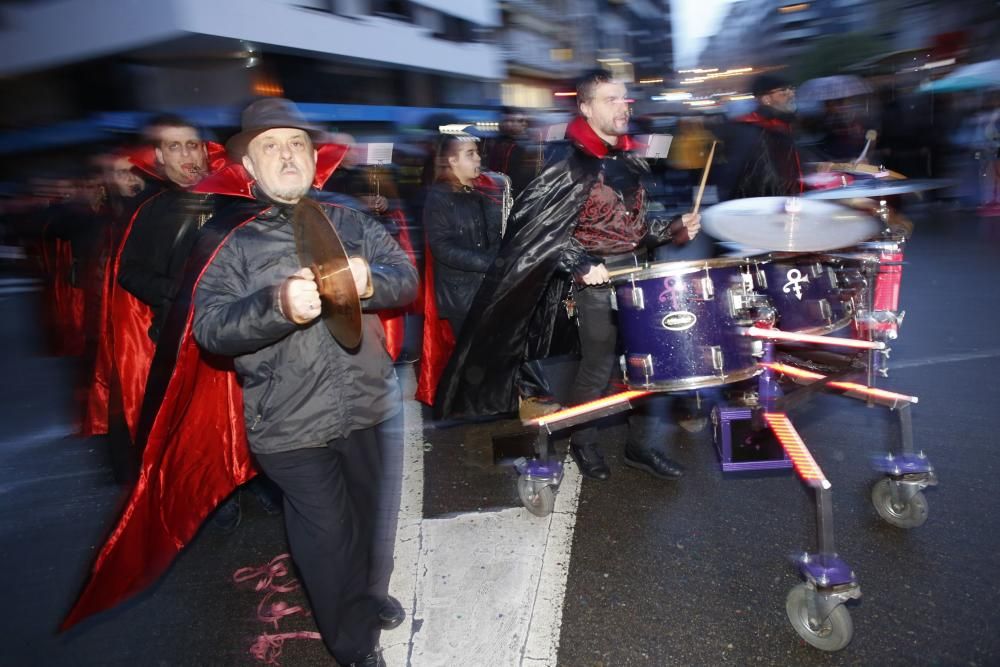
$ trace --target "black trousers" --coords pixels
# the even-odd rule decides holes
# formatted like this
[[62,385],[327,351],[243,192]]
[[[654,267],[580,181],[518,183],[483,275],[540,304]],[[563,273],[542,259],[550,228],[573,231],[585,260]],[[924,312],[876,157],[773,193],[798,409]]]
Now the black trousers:
[[[613,373],[618,369],[617,341],[618,337],[617,313],[612,307],[611,296],[612,288],[608,286],[596,286],[578,290],[574,296],[577,318],[581,357],[571,393],[571,401],[573,405],[597,399],[605,394]],[[667,442],[676,432],[670,415],[675,397],[658,392],[640,401],[628,415],[629,433],[626,447],[634,453],[656,449],[665,451]],[[572,434],[571,441],[578,446],[599,445],[599,431],[597,426],[585,426]]]
[[376,427],[356,431],[343,438],[330,441],[326,447],[300,449],[279,453],[254,455],[260,467],[281,489],[284,495],[284,515],[291,554],[311,603],[315,620],[328,650],[341,665],[355,662],[370,654],[377,645],[380,627],[377,614],[385,600],[392,568],[392,540],[385,537],[387,521],[391,521],[394,536],[396,512],[390,507],[393,496],[398,510],[398,490],[384,494],[385,453],[401,455],[401,440],[396,447],[393,436],[400,434],[401,414],[398,419]]

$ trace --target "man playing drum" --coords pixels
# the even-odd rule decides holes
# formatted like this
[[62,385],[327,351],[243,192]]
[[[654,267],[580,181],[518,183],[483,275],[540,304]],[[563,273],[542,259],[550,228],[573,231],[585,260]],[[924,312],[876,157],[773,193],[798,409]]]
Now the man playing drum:
[[[548,159],[546,166],[517,199],[500,253],[490,268],[470,310],[462,336],[439,387],[435,407],[438,417],[512,412],[516,407],[515,373],[523,360],[543,358],[549,351],[560,307],[577,320],[582,360],[573,383],[571,399],[575,405],[601,397],[617,364],[617,322],[613,307],[608,266],[635,264],[636,254],[663,243],[684,244],[700,230],[700,216],[691,213],[672,220],[646,219],[646,194],[640,180],[649,170],[641,158],[629,152],[636,146],[627,133],[630,114],[625,85],[601,69],[582,77],[576,88],[580,115],[568,127],[566,148]],[[666,411],[649,399],[629,416],[630,430],[624,462],[665,480],[679,477],[683,470],[666,455]],[[584,476],[607,480],[611,473],[603,458],[596,427],[586,427],[572,434],[571,450]]]

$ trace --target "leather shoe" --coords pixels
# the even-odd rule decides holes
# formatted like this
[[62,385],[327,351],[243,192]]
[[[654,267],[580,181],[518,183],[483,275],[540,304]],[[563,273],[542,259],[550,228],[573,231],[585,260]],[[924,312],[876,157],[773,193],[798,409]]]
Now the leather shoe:
[[386,663],[381,654],[381,650],[377,649],[360,660],[349,663],[348,667],[387,667]]
[[626,447],[623,459],[625,465],[642,471],[661,479],[671,480],[679,478],[685,473],[682,466],[669,458],[663,453],[657,450],[647,450],[639,452],[635,452]]
[[391,630],[401,625],[406,616],[405,611],[399,600],[391,596],[388,596],[382,606],[378,613],[381,630]]
[[597,444],[590,444],[578,445],[571,442],[570,447],[570,451],[582,474],[586,477],[602,481],[609,479],[610,475],[610,469],[606,463]]

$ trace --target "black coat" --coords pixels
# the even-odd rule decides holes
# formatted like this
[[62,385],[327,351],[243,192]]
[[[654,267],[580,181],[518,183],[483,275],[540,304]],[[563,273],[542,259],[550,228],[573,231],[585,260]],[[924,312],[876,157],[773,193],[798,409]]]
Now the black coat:
[[722,137],[725,161],[718,170],[719,176],[716,182],[718,187],[720,200],[754,197],[795,195],[801,192],[801,171],[799,154],[787,119],[761,105],[757,111],[730,124],[724,129]]
[[150,338],[156,341],[178,289],[188,257],[196,244],[201,227],[215,212],[215,196],[170,188],[149,199],[138,212],[122,251],[118,280],[122,287],[151,308],[153,316],[149,332]]
[[[406,254],[377,221],[366,214],[340,205],[323,206],[349,255],[366,258],[371,270],[372,296],[362,300],[363,337],[358,349],[346,350],[338,344],[320,319],[301,326],[288,321],[279,311],[277,287],[300,267],[291,219],[291,207],[259,201],[237,201],[210,222],[207,231],[232,228],[232,220],[253,218],[228,235],[202,272],[193,295],[193,334],[204,351],[232,358],[243,389],[244,413],[250,450],[263,454],[317,446],[388,419],[400,408],[400,394],[391,359],[385,348],[385,334],[375,311],[404,306],[416,298],[418,274]],[[205,243],[219,243],[212,236]]]
[[602,260],[587,253],[573,236],[582,209],[600,173],[604,171],[611,182],[628,182],[635,188],[649,169],[643,161],[630,153],[617,151],[611,153],[575,142],[561,155],[555,156],[536,179],[517,197],[500,250],[476,295],[453,354],[439,384],[435,400],[435,417],[447,417],[496,414],[514,411],[517,405],[515,382],[517,371],[524,360],[539,359],[548,355],[557,317],[572,272]]
[[434,289],[439,315],[444,318],[464,318],[468,312],[477,291],[500,248],[502,203],[475,189],[458,187],[445,183],[438,183],[431,189],[426,200],[423,220],[428,243],[434,260]]

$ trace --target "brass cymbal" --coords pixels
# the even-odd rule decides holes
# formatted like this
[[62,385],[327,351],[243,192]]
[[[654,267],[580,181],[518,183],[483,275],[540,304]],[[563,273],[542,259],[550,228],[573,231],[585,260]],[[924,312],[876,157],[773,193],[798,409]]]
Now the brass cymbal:
[[880,229],[879,223],[870,215],[833,203],[807,200],[796,197],[762,197],[726,201],[706,209],[703,214],[703,228],[709,235],[721,240],[734,242],[750,247],[770,251],[811,252],[847,247],[876,235]]
[[345,348],[355,348],[360,344],[362,337],[361,308],[359,299],[345,249],[333,225],[319,204],[310,199],[303,198],[294,206],[293,215],[297,255],[302,266],[312,268],[319,291],[322,307],[322,318],[327,328],[336,340]]
[[863,163],[839,162],[815,162],[806,164],[814,173],[835,172],[892,180],[903,180],[907,178],[901,173],[878,166]]

